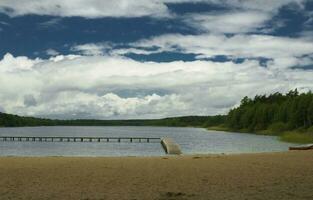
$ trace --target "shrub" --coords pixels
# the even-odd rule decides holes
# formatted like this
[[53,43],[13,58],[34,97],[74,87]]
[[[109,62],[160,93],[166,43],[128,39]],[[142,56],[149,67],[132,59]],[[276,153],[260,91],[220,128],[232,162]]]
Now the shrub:
[[280,134],[288,130],[288,124],[281,122],[276,122],[269,126],[269,128],[268,128],[271,133],[276,134]]
[[313,134],[313,126],[311,126],[311,127],[307,129],[307,132],[311,134]]

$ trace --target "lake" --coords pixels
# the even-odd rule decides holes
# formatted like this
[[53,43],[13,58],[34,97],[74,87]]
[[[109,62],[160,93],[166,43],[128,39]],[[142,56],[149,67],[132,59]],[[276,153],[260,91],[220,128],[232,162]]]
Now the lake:
[[[223,153],[228,154],[244,153],[267,152],[287,151],[292,144],[279,141],[278,137],[216,131],[207,131],[206,129],[198,128],[155,127],[112,127],[108,126],[100,127],[66,127],[59,126],[55,127],[33,127],[11,128],[0,128],[0,136],[76,136],[129,137],[171,137],[180,145],[184,154],[219,154]],[[91,143],[85,142],[8,142],[0,141],[0,156],[156,156],[165,155],[164,151],[159,143],[118,143],[112,142],[108,143],[104,142],[99,143],[95,142]]]

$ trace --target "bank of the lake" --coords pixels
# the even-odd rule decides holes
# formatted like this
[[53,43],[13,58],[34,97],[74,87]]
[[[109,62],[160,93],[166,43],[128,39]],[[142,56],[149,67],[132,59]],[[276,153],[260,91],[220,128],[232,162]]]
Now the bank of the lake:
[[312,186],[313,178],[313,151],[247,154],[231,155],[217,155],[144,157],[82,158],[56,157],[27,158],[15,157],[0,157],[0,193],[1,199],[64,199],[68,200],[75,199],[104,199],[117,200],[142,199],[163,200],[167,199],[180,200],[188,199],[193,200],[200,200],[231,199],[235,200],[248,199],[287,200],[307,200],[312,198],[313,194]]
[[281,141],[292,143],[305,144],[309,144],[313,143],[313,130],[292,130],[279,132],[275,132],[267,129],[265,130],[254,132],[246,130],[247,129],[234,130],[223,125],[219,125],[221,126],[216,126],[206,127],[207,130],[221,131],[228,132],[235,132],[249,134],[265,135],[272,136],[278,136]]

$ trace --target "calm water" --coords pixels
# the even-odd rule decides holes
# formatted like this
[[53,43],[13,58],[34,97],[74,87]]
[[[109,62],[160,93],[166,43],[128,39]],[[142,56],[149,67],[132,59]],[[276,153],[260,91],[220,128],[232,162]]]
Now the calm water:
[[[158,127],[30,127],[24,128],[0,128],[0,135],[29,136],[111,136],[115,137],[119,136],[130,137],[171,137],[180,145],[184,154],[208,154],[224,153],[228,154],[237,153],[266,152],[281,151],[286,151],[291,144],[279,141],[276,137],[268,136],[263,136],[248,134],[209,131],[199,128],[180,128]],[[4,142],[0,141],[0,155],[3,156],[154,156],[165,155],[164,151],[159,143],[102,143],[58,142]]]

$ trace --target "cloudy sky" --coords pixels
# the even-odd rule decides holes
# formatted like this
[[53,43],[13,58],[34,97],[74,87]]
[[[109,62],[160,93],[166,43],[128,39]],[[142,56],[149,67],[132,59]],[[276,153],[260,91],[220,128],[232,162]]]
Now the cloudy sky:
[[285,92],[296,87],[301,91],[313,90],[313,0],[122,0],[56,0],[52,1],[42,0],[0,0],[0,112],[31,116],[67,119],[72,118],[120,119],[133,118],[156,118],[187,115],[206,115],[225,114],[231,108],[237,105],[242,97],[277,92]]

